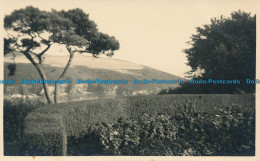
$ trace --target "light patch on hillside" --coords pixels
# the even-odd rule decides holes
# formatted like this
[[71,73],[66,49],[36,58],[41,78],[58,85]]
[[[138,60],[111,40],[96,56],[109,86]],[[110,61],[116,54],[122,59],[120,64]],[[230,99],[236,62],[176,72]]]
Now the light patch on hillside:
[[[129,74],[130,72],[126,70],[129,69],[134,69],[138,70],[143,69],[143,66],[141,65],[136,64],[124,61],[111,58],[105,58],[103,57],[99,58],[95,58],[91,56],[87,56],[75,55],[72,62],[71,67],[76,66],[85,66],[91,68],[104,69],[117,70],[118,72],[125,73]],[[69,58],[69,56],[62,56],[54,55],[56,56],[47,55],[44,60],[43,64],[48,65],[55,67],[65,67],[67,62]],[[18,63],[30,63],[29,60],[22,55],[20,55],[15,58],[15,62]],[[8,63],[13,63],[13,61],[12,57],[5,57],[4,61]]]
[[118,69],[120,70],[115,70],[118,72],[124,74],[136,75],[137,74],[124,69]]

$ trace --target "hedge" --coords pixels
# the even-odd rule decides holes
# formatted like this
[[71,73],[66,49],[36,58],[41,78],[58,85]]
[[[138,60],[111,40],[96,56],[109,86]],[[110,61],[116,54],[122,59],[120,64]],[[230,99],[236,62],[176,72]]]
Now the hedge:
[[66,155],[67,142],[67,138],[65,130],[65,127],[63,123],[62,116],[59,109],[54,108],[50,109],[46,109],[40,108],[32,112],[26,117],[25,122],[24,139],[23,139],[25,147],[26,147],[25,151],[25,155],[36,156],[42,155],[43,156],[57,156]]
[[113,124],[121,117],[128,118],[136,118],[142,115],[142,113],[152,114],[157,113],[162,113],[173,114],[185,110],[190,112],[194,111],[198,111],[211,113],[220,108],[237,105],[243,107],[242,111],[250,109],[254,111],[255,103],[255,95],[232,95],[228,94],[216,95],[181,95],[168,95],[138,96],[134,96],[111,99],[94,100],[73,102],[47,105],[40,108],[31,113],[26,118],[25,123],[25,142],[29,145],[28,154],[31,155],[35,154],[42,155],[64,155],[66,150],[66,136],[78,138],[87,134],[95,124],[102,123]]
[[63,113],[66,128],[67,136],[77,136],[84,135],[88,131],[91,126],[101,122],[108,123],[114,123],[117,119],[121,117],[130,118],[130,117],[137,118],[144,112],[148,114],[161,113],[173,114],[181,111],[186,110],[201,111],[210,113],[214,112],[214,110],[236,104],[242,106],[246,110],[255,107],[254,102],[254,95],[230,95],[166,95],[142,96],[138,96],[126,97],[114,99],[94,100],[73,102],[67,103],[63,103],[55,105],[47,105],[48,108],[53,108],[55,107],[61,109]]

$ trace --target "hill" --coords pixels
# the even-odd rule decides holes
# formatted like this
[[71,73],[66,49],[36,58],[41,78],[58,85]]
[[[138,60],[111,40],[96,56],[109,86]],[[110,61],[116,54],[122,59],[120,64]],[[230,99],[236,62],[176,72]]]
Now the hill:
[[[134,79],[143,80],[150,80],[154,79],[161,80],[182,80],[183,78],[160,71],[149,67],[111,58],[94,58],[91,56],[86,56],[76,55],[73,60],[72,64],[64,78],[72,81],[72,84],[68,85],[61,85],[59,90],[63,101],[67,99],[74,100],[89,99],[106,98],[135,95],[157,94],[161,90],[171,87],[172,88],[178,87],[178,84],[134,84]],[[4,77],[6,81],[11,79],[17,82],[13,85],[5,85],[5,96],[11,96],[16,95],[20,97],[23,95],[30,95],[34,94],[41,97],[43,94],[42,84],[35,84],[31,85],[21,84],[21,79],[32,80],[39,80],[40,77],[37,71],[29,61],[22,55],[18,55],[15,59],[16,67],[15,75],[11,76],[9,74],[8,64],[13,63],[12,57],[5,57],[4,72]],[[45,59],[43,68],[44,68],[48,80],[56,80],[63,70],[69,57],[67,57],[56,55],[47,55]],[[98,83],[88,84],[78,84],[77,79],[88,80],[94,80],[98,79],[103,80],[127,80],[128,84],[102,84]],[[49,88],[52,94],[54,88],[51,84]]]

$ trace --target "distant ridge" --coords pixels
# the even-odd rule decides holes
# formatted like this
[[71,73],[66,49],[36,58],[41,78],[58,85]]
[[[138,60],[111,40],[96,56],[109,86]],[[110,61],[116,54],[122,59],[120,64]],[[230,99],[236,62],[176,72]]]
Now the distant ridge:
[[[127,61],[109,58],[97,58],[95,59],[89,56],[75,56],[71,66],[68,71],[64,79],[68,79],[72,80],[72,92],[67,90],[70,87],[62,86],[61,92],[63,95],[67,95],[73,93],[73,95],[91,94],[94,95],[104,95],[122,96],[139,95],[156,94],[163,89],[171,88],[175,88],[179,86],[178,84],[134,84],[134,79],[142,80],[146,79],[147,80],[157,79],[158,80],[178,80],[183,78],[145,66],[139,64],[135,64]],[[14,76],[8,76],[9,72],[7,65],[13,62],[12,57],[5,57],[5,61],[4,76],[5,79],[14,79],[17,83],[11,86],[7,85],[8,90],[10,95],[17,94],[21,91],[21,88],[26,88],[21,86],[20,81],[22,79],[30,80],[33,79],[38,80],[40,79],[39,75],[37,71],[33,66],[26,58],[21,55],[16,57],[15,61],[17,65],[16,71]],[[54,56],[48,55],[45,59],[43,67],[47,76],[47,79],[52,79],[56,80],[60,74],[61,74],[68,59],[67,57],[58,56]],[[89,79],[93,80],[97,79],[106,80],[128,80],[128,84],[77,84],[77,79],[87,80]],[[39,95],[42,90],[41,84],[34,84],[33,86],[27,87],[28,94],[34,94]],[[8,93],[5,89],[6,93],[4,94]]]

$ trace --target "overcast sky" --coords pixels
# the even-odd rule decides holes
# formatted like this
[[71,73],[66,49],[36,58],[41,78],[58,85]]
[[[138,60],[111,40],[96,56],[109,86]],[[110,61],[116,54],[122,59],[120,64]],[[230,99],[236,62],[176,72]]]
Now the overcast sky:
[[196,0],[198,1],[190,0],[109,0],[41,0],[5,0],[3,14],[10,14],[13,10],[23,8],[29,5],[36,7],[42,10],[46,10],[50,11],[52,8],[58,10],[64,9],[65,10],[76,8],[80,8],[90,15],[90,19],[95,21],[100,31],[116,37],[120,43],[120,50],[116,52],[114,58],[125,60],[132,62],[149,66],[172,74],[184,77],[184,73],[188,71],[186,55],[181,51],[189,46],[184,42],[189,41],[191,35],[196,33],[195,27],[210,23],[210,18],[215,17],[220,17],[221,14],[227,17],[234,11],[241,10],[255,14],[258,7],[259,9],[259,3],[255,0]]

